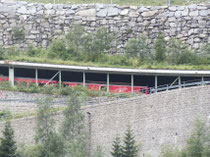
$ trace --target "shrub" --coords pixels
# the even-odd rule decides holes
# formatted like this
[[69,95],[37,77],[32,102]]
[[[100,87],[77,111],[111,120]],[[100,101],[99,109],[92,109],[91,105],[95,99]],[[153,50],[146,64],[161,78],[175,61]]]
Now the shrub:
[[160,157],[181,157],[181,153],[180,152],[174,145],[165,145],[161,148]]
[[48,85],[50,86],[44,86],[40,88],[42,89],[44,93],[49,94],[55,94],[54,91],[56,88],[52,85]]
[[196,119],[194,123],[194,128],[191,134],[187,140],[187,143],[185,151],[186,151],[187,156],[192,157],[209,157],[210,155],[210,127],[207,126],[205,122],[206,121],[199,120],[201,119]]
[[107,63],[111,65],[127,65],[128,63],[128,59],[127,61],[126,56],[120,55],[112,55],[114,56],[109,56],[108,59]]
[[41,50],[36,48],[32,45],[29,45],[26,51],[26,54],[30,57],[36,56],[40,54]]
[[24,40],[25,38],[24,30],[21,26],[21,28],[17,27],[13,27],[12,29],[13,37],[17,40]]
[[0,59],[3,59],[4,57],[4,52],[5,52],[2,46],[0,46]]
[[65,36],[66,44],[68,51],[72,53],[74,56],[78,57],[79,55],[79,50],[80,52],[82,48],[83,50],[84,44],[84,40],[83,40],[85,35],[84,30],[84,28],[80,25],[73,25],[68,34]]
[[166,50],[166,43],[162,34],[162,33],[159,32],[157,38],[156,38],[154,47],[155,51],[155,58],[157,62],[161,62],[165,61],[166,55],[165,56]]
[[63,95],[70,95],[72,92],[72,88],[67,87],[63,87],[62,89],[61,87],[60,94]]
[[41,157],[41,153],[43,148],[42,147],[40,144],[36,144],[28,146],[23,145],[22,144],[18,150],[17,150],[19,155],[21,156],[19,157]]
[[104,57],[104,54],[109,53],[116,50],[113,49],[115,49],[117,40],[114,38],[114,34],[113,33],[109,33],[107,29],[105,28],[98,28],[95,35],[89,34],[84,37],[85,44],[83,53],[84,52],[87,53],[87,60],[90,61],[96,62],[101,60],[102,57]]
[[206,122],[198,118],[196,118],[196,119],[194,122],[193,129],[191,133],[187,139],[186,145],[182,150],[178,150],[175,146],[171,145],[165,145],[161,150],[160,157],[209,157],[210,155],[210,128],[206,123]]
[[60,58],[64,60],[67,60],[69,57],[69,55],[65,45],[64,41],[60,39],[56,39],[58,40],[53,40],[48,49],[48,57],[53,58]]
[[170,63],[175,64],[197,64],[198,60],[197,54],[192,51],[193,50],[188,49],[186,45],[182,44],[181,41],[173,39],[174,40],[169,41],[168,49],[167,50],[168,56]]
[[173,39],[172,38],[169,42],[167,50],[167,54],[170,62],[174,64],[178,63],[177,62],[177,56],[182,53],[185,48],[186,48],[185,45],[182,44],[180,40]]
[[104,154],[102,148],[99,146],[97,146],[95,151],[94,152],[92,157],[104,157]]
[[201,56],[200,58],[199,56],[198,64],[200,65],[204,64],[205,65],[209,65],[210,63],[210,56]]
[[147,41],[149,40],[144,36],[142,35],[140,36],[136,39],[130,39],[127,43],[125,49],[125,53],[126,53],[128,57],[138,57],[142,60],[146,59],[147,58],[148,58],[150,51],[150,49]]
[[30,83],[29,88],[31,93],[39,93],[40,91],[40,87],[36,85],[38,84],[35,83]]
[[10,85],[9,86],[9,81],[5,81],[3,79],[0,83],[0,87],[1,89],[5,89],[5,87],[9,87]]
[[22,53],[19,52],[23,51],[19,48],[13,46],[9,47],[9,48],[5,50],[5,54],[7,55],[4,55],[4,59],[5,59],[10,56],[18,56]]
[[205,44],[202,48],[200,52],[202,56],[203,55],[207,57],[210,57],[210,44]]
[[137,58],[131,57],[133,58],[129,58],[127,59],[128,65],[131,65],[133,67],[137,67],[140,63],[139,59]]
[[11,117],[12,113],[11,115],[11,111],[7,110],[4,110],[0,111],[0,119],[4,119],[3,118],[7,119],[7,118]]
[[197,64],[198,60],[198,59],[197,55],[190,50],[188,49],[184,49],[184,51],[180,54],[177,56],[177,60],[176,64]]
[[199,56],[199,60],[198,64],[203,64],[207,65],[210,64],[210,44],[205,44],[202,48],[202,49],[198,51],[198,53],[200,57]]
[[108,30],[107,29],[102,27],[102,28],[97,29],[96,33],[94,37],[92,48],[92,50],[101,54],[102,53],[106,53],[110,52],[111,48],[113,47],[115,42],[114,42],[115,40],[114,35],[112,33],[108,32]]

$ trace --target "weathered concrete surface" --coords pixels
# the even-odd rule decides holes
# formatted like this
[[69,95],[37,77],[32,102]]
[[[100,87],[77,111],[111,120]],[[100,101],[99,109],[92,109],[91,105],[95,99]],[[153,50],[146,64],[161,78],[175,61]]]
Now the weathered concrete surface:
[[[116,135],[123,137],[124,133],[128,126],[131,126],[136,136],[136,141],[143,145],[139,156],[150,154],[154,157],[158,156],[161,144],[175,144],[180,148],[185,145],[185,140],[190,132],[192,127],[191,123],[197,115],[204,118],[208,118],[210,114],[210,86],[200,86],[202,87],[197,87],[181,89],[149,95],[145,95],[137,97],[106,103],[84,107],[83,110],[85,114],[90,113],[89,119],[88,119],[91,132],[91,145],[93,150],[97,145],[101,145],[108,157],[110,156],[110,153],[112,142]],[[33,130],[35,122],[33,118],[17,120],[12,122],[15,132],[15,136],[19,144],[21,142],[31,143],[34,135],[34,130]],[[0,132],[3,127],[3,123],[0,123]],[[61,118],[57,117],[58,121]]]

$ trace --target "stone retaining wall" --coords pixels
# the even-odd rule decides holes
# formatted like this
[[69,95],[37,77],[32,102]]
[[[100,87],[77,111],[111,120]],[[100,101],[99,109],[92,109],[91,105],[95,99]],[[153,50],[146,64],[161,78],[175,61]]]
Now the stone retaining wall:
[[[51,98],[54,104],[54,107],[61,107],[66,105],[66,102],[68,98],[68,96],[64,96],[58,95],[57,96],[48,94],[28,93],[20,92],[4,91],[3,89],[1,96],[0,94],[0,111],[2,110],[6,110],[11,112],[12,114],[17,113],[22,113],[26,115],[27,117],[30,113],[34,113],[37,108],[37,101],[42,101],[46,99],[47,98]],[[109,97],[105,96],[101,97],[91,97],[87,98],[83,105],[85,106],[99,103],[113,101],[113,100],[124,99],[117,96],[113,97]]]
[[[150,38],[152,43],[156,37],[159,31],[163,32],[164,36],[167,41],[172,38],[176,38],[181,40],[194,48],[200,48],[202,44],[210,42],[210,22],[209,18],[210,14],[210,5],[197,5],[193,4],[188,6],[153,6],[155,7],[147,6],[124,6],[101,4],[64,5],[60,4],[55,5],[51,4],[47,4],[29,3],[20,1],[22,2],[4,3],[0,1],[0,45],[4,45],[6,47],[10,45],[17,44],[25,47],[29,44],[45,47],[50,43],[51,39],[60,35],[68,32],[72,24],[80,24],[85,26],[87,32],[93,32],[100,27],[106,27],[111,32],[117,32],[117,38],[121,39],[121,43],[117,47],[124,47],[124,45],[129,38],[136,37],[140,34],[144,34]],[[14,28],[24,29],[25,40],[17,40],[14,35]]]
[[[210,85],[190,88],[180,89],[148,95],[143,95],[138,97],[125,99],[111,102],[87,106],[82,109],[88,119],[89,124],[87,125],[91,131],[91,147],[93,151],[98,144],[103,148],[106,157],[110,157],[110,152],[113,139],[118,135],[122,138],[128,126],[132,128],[136,137],[136,141],[142,144],[142,148],[139,156],[145,156],[149,154],[153,157],[158,157],[160,150],[162,144],[175,144],[179,149],[185,145],[185,141],[192,128],[192,121],[195,119],[196,115],[205,119],[210,119]],[[31,118],[21,119],[12,121],[12,124],[15,130],[15,136],[18,142],[19,143],[24,142],[28,144],[33,143],[35,121],[33,117]],[[3,128],[3,123],[0,123],[0,132]],[[61,120],[61,115],[58,115],[57,121]]]

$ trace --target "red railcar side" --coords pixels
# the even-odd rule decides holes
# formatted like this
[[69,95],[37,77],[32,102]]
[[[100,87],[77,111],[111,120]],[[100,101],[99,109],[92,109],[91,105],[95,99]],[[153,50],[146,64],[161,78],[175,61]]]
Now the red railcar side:
[[10,79],[7,77],[0,77],[0,82],[4,81],[8,81]]
[[[109,91],[115,93],[130,93],[132,91],[132,87],[128,85],[118,85],[110,84],[109,87]],[[90,90],[98,91],[101,90],[106,90],[107,86],[106,84],[88,83],[86,83],[86,87]],[[15,83],[16,81],[19,86],[22,82],[28,83],[27,84],[28,87],[31,83],[36,83],[36,80],[32,78],[27,78],[15,77]],[[58,81],[53,81],[55,80],[50,81],[45,79],[38,79],[37,82],[39,86],[41,86],[47,84],[47,86],[52,85],[57,85],[58,83]],[[138,86],[134,86],[133,88],[133,92],[138,93],[143,93],[148,94],[149,89],[148,87]],[[78,85],[82,85],[82,83],[74,82],[62,82],[63,87],[64,86],[73,87]],[[0,77],[0,82],[3,81],[7,81],[10,79],[7,77]]]

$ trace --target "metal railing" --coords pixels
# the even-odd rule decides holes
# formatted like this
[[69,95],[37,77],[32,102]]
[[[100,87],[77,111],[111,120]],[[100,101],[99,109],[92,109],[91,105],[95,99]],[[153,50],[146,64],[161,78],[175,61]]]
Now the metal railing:
[[156,88],[155,87],[151,87],[149,90],[149,93],[154,93],[158,92],[171,90],[176,89],[190,87],[198,86],[203,85],[210,85],[210,79],[206,80],[199,81],[197,80],[183,81],[183,83],[179,84],[171,85],[167,84],[161,85]]

